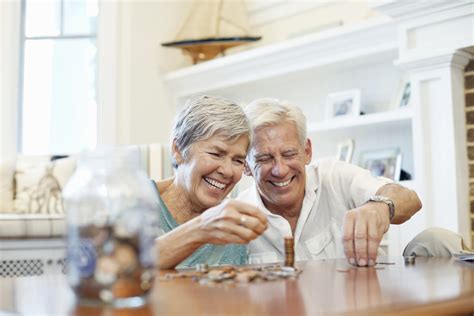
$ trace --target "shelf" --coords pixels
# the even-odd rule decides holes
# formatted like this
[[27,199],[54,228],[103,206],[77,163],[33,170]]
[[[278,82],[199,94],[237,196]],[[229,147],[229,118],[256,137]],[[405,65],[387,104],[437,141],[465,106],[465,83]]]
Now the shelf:
[[387,61],[391,62],[397,58],[398,53],[396,28],[392,20],[380,17],[371,20],[344,26],[245,51],[174,71],[167,74],[163,80],[176,98],[184,97],[197,93],[201,93],[236,86],[247,83],[284,75],[304,70],[314,70],[321,71],[326,68],[330,71],[335,72],[342,71],[350,66],[371,64],[377,61]]
[[321,133],[326,132],[348,130],[348,129],[368,127],[377,127],[381,126],[388,128],[392,125],[398,125],[410,122],[413,116],[413,110],[410,108],[399,109],[385,112],[362,115],[354,118],[353,117],[347,118],[336,118],[332,120],[319,122],[308,124],[308,133]]

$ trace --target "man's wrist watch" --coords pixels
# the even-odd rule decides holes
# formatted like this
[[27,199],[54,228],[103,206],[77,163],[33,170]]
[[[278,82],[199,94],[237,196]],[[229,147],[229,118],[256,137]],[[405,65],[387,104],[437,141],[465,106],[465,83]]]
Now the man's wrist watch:
[[395,206],[392,200],[387,197],[379,195],[375,195],[375,196],[370,197],[368,201],[375,202],[379,202],[387,204],[389,208],[389,218],[390,222],[391,222],[395,215]]

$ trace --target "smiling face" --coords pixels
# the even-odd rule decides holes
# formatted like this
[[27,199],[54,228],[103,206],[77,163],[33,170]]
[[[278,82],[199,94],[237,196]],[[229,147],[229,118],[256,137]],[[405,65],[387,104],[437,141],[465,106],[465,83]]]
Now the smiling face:
[[216,135],[206,140],[197,142],[191,146],[186,157],[182,157],[180,153],[173,147],[175,158],[179,165],[176,172],[176,179],[179,186],[184,190],[186,197],[189,201],[194,212],[201,212],[220,203],[226,197],[241,178],[244,167],[246,153],[249,143],[248,136],[241,136],[236,140],[232,142],[221,136]]
[[304,147],[299,141],[297,130],[294,124],[285,121],[284,123],[261,128],[254,132],[254,144],[249,156],[248,167],[246,171],[247,175],[252,175],[256,183],[263,202],[268,209],[274,213],[281,214],[290,211],[299,211],[303,202],[305,190],[305,165],[311,161],[312,150],[310,141],[308,139]]

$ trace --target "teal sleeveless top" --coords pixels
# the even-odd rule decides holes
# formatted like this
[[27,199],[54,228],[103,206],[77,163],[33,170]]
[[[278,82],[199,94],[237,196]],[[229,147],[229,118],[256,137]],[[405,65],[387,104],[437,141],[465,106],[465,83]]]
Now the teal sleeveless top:
[[[222,245],[204,244],[178,265],[176,268],[181,268],[194,267],[196,264],[205,263],[209,265],[242,265],[247,263],[248,253],[248,245],[232,244]],[[169,211],[166,205],[162,199],[157,189],[156,184],[152,181],[158,195],[159,225],[163,234],[168,232],[179,226]]]

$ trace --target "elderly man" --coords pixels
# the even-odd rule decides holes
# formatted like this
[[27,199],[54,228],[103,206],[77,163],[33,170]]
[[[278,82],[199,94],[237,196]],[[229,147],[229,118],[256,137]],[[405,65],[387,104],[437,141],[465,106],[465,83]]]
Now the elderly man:
[[255,204],[267,214],[270,227],[259,237],[250,243],[249,263],[265,263],[283,260],[283,236],[294,236],[296,260],[303,260],[333,258],[346,256],[351,264],[362,266],[374,266],[380,242],[390,224],[400,224],[407,220],[421,208],[421,203],[416,193],[385,178],[374,177],[366,170],[353,165],[332,159],[327,159],[311,164],[312,145],[306,134],[306,118],[299,108],[288,103],[273,99],[257,99],[247,106],[245,112],[249,118],[254,137],[247,159],[245,173],[253,177],[256,185],[241,193],[238,199]]

